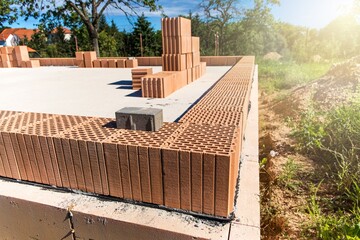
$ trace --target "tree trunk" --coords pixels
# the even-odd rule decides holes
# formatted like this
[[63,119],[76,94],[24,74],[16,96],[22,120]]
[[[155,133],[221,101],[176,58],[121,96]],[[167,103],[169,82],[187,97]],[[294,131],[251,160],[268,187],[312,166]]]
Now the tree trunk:
[[97,57],[100,57],[99,45],[98,41],[98,37],[92,37],[92,41],[93,49],[96,53]]
[[99,35],[97,31],[97,28],[91,25],[92,24],[87,24],[88,33],[91,41],[92,42],[93,50],[94,51],[96,52],[97,57],[100,57],[99,44],[99,40],[98,42]]

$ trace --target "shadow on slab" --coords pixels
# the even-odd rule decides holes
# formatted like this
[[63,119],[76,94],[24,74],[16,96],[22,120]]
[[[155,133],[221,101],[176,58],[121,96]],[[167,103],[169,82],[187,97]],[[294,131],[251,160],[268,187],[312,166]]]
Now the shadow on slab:
[[132,81],[130,80],[122,80],[120,81],[114,82],[112,83],[107,84],[109,85],[122,85],[131,86],[132,85]]
[[128,97],[142,97],[142,93],[141,90],[138,90],[134,92],[127,95],[125,96]]

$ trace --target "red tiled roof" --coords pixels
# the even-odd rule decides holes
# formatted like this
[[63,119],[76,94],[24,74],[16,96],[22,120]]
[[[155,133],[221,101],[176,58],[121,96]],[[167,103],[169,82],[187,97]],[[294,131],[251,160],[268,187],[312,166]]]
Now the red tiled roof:
[[25,37],[29,40],[30,40],[32,36],[37,30],[32,29],[20,28],[7,28],[9,29],[4,29],[0,34],[0,40],[5,40],[11,35],[9,34],[17,35],[20,39],[24,39]]
[[[71,34],[71,32],[68,28],[62,27],[62,28],[64,32],[64,34]],[[55,33],[57,33],[57,28],[55,28],[50,32],[54,34]]]

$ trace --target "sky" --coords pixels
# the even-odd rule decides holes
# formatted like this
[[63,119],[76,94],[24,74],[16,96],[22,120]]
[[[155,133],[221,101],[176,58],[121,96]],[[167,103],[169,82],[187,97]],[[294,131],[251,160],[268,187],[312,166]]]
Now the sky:
[[[280,0],[280,6],[272,6],[271,12],[277,20],[300,26],[319,29],[325,26],[338,16],[349,11],[353,0]],[[159,0],[159,3],[163,6],[164,12],[167,16],[172,17],[178,16],[180,14],[188,14],[190,10],[194,13],[201,12],[198,5],[202,0],[172,0],[174,1]],[[106,12],[106,16],[109,22],[113,19],[120,30],[124,30],[131,31],[132,25],[127,21],[126,17],[115,12],[115,11],[111,9]],[[161,12],[151,13],[147,12],[145,14],[155,29],[160,29]],[[19,20],[17,24],[13,24],[12,27],[17,27],[36,28],[37,21],[33,19],[27,20],[29,21]],[[239,0],[249,6],[249,0]],[[136,21],[135,17],[132,21]]]

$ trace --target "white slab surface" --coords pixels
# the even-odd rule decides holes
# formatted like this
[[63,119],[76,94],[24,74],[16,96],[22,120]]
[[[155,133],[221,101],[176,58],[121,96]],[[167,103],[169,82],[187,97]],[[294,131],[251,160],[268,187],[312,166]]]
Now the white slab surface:
[[[42,67],[33,69],[21,68],[0,68],[0,110],[11,110],[75,115],[109,117],[115,117],[115,112],[124,107],[150,107],[163,109],[164,121],[171,122],[177,119],[190,106],[211,86],[223,75],[227,72],[230,67],[207,67],[207,72],[203,77],[196,81],[177,91],[164,99],[158,99],[142,98],[139,91],[132,90],[131,85],[131,69],[105,69],[97,68],[91,69],[72,67]],[[153,67],[153,72],[157,72],[161,71],[161,67]]]

